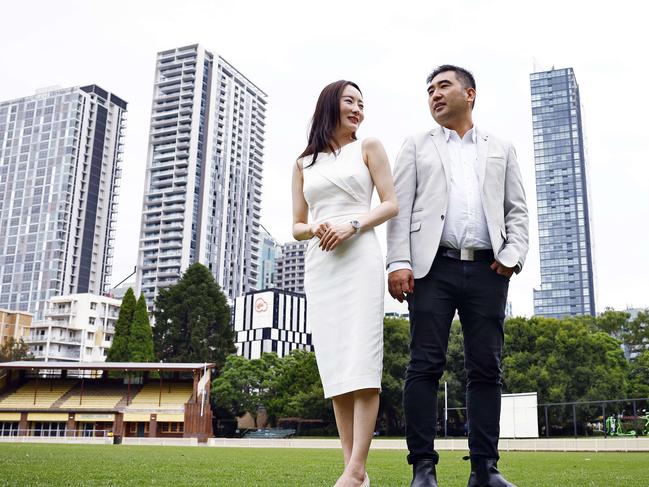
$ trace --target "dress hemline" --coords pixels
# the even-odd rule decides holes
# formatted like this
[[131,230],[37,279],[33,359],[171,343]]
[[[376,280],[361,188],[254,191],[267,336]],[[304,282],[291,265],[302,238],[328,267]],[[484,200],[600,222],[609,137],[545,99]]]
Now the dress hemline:
[[377,389],[381,392],[381,381],[380,376],[377,378],[376,374],[372,374],[353,378],[340,382],[325,386],[323,383],[324,397],[329,398],[358,390],[367,389]]

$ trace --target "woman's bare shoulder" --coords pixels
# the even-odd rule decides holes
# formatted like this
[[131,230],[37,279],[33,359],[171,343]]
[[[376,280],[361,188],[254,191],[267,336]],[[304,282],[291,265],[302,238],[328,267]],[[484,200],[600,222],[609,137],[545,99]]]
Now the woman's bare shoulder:
[[384,147],[383,146],[381,142],[378,138],[374,137],[367,137],[362,140],[362,147],[364,151],[370,150],[374,150],[380,148]]

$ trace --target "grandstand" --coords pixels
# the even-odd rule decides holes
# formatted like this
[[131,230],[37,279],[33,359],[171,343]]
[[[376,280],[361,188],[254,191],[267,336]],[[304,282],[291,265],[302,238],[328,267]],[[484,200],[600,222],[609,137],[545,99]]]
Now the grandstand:
[[39,388],[39,380],[31,380],[17,389],[13,394],[8,395],[0,400],[0,409],[6,409],[19,408],[26,406],[30,409],[48,409],[63,395],[73,387],[74,382],[67,380],[58,380],[60,381],[48,380],[45,384],[41,383]]
[[191,397],[193,392],[192,388],[192,384],[182,383],[168,383],[163,386],[157,383],[150,383],[142,387],[140,391],[133,399],[127,409],[129,410],[145,408],[162,409],[177,409],[182,407]]
[[175,364],[153,363],[111,363],[37,362],[26,361],[0,363],[0,436],[101,436],[106,435],[144,437],[173,437],[196,438],[201,442],[212,436],[212,414],[209,402],[210,375],[215,364],[179,363]]

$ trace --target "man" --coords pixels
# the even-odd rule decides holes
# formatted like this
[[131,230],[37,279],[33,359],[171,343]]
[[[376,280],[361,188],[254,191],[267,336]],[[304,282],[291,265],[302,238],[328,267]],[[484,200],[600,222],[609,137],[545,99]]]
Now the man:
[[442,127],[406,138],[395,163],[394,177],[400,213],[388,223],[388,285],[391,296],[401,302],[408,299],[411,335],[410,357],[404,390],[408,462],[414,466],[411,487],[437,487],[436,470],[438,455],[434,448],[437,414],[437,391],[444,368],[450,327],[457,309],[462,324],[467,375],[467,409],[471,466],[468,487],[516,487],[502,477],[497,468],[501,390],[501,360],[504,337],[503,327],[509,280],[513,273],[521,271],[528,248],[528,217],[524,191],[514,148],[509,144],[475,127],[471,118],[476,95],[475,80],[470,72],[457,66],[443,65],[434,70],[427,79],[429,108],[434,119]]

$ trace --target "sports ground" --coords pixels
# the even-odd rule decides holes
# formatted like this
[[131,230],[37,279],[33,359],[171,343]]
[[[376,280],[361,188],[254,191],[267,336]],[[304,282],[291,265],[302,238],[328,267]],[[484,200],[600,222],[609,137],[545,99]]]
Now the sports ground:
[[[231,448],[112,445],[85,445],[6,443],[0,445],[0,486],[123,486],[146,485],[203,486],[328,486],[333,485],[341,468],[340,451],[330,449]],[[649,453],[539,452],[504,452],[499,465],[510,480],[523,487],[649,487]],[[410,471],[405,462],[405,452],[392,450],[372,450],[369,457],[368,470],[374,487],[400,487],[409,485]],[[466,487],[469,463],[462,460],[463,452],[442,451],[438,472],[441,487]]]

